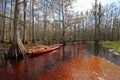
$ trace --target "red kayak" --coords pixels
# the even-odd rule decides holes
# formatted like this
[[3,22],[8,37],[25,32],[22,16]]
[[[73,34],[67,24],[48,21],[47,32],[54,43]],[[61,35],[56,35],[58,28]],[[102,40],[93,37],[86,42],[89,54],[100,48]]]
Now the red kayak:
[[30,55],[38,55],[42,54],[47,53],[60,48],[60,46],[54,46],[56,47],[52,47],[40,50],[35,50],[31,52],[27,53]]

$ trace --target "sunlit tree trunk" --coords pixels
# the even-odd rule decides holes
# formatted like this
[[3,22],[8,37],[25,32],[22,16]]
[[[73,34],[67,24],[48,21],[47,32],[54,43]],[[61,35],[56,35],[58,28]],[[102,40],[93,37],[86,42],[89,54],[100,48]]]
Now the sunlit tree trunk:
[[26,26],[26,10],[27,4],[26,0],[24,0],[24,25],[23,38],[23,44],[27,44],[27,39]]
[[31,41],[31,33],[32,21],[32,0],[30,0],[30,17],[29,15],[30,19],[29,31],[28,29],[29,33],[28,31],[28,37],[29,39],[27,40]]
[[53,20],[54,21],[52,27],[53,25],[53,31],[52,40],[52,44],[54,44],[54,40],[57,38],[55,38],[56,36],[56,27],[55,23],[56,25],[55,17],[54,12],[55,14],[55,2],[56,1],[52,0],[52,8]]
[[43,31],[43,35],[42,39],[45,44],[46,42],[46,34],[47,22],[47,3],[48,2],[44,1],[44,10],[45,8],[44,15],[44,24],[43,28],[44,26]]
[[35,43],[35,32],[34,19],[34,4],[35,0],[32,0],[32,43]]

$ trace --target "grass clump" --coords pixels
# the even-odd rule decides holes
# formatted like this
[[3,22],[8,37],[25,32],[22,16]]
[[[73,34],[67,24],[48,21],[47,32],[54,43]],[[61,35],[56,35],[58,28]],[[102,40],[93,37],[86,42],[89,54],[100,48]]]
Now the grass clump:
[[109,49],[113,49],[117,52],[120,53],[120,41],[103,41],[102,43],[102,47]]

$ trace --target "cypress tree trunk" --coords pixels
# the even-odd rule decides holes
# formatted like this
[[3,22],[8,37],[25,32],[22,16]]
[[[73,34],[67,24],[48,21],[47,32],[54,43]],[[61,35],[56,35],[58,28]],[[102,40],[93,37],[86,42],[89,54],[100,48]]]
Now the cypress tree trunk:
[[24,0],[24,25],[23,38],[23,44],[27,44],[27,40],[26,27],[26,9],[27,5],[26,0]]
[[[11,43],[12,39],[12,20],[10,18],[10,26],[9,31],[10,29],[9,36],[9,43]],[[14,1],[11,1],[11,7],[10,16],[12,19],[12,2]]]
[[34,2],[36,1],[33,0],[32,3],[32,43],[35,43],[35,32],[34,19]]
[[46,34],[47,22],[47,4],[44,0],[45,13],[44,11],[44,23],[43,34],[42,39],[44,43],[45,45],[47,41],[46,38]]
[[13,40],[8,53],[7,58],[13,58],[18,59],[16,58],[20,57],[24,58],[25,56],[26,50],[22,42],[21,41],[19,34],[19,0],[15,0],[16,4],[15,2],[15,8],[14,21],[14,35]]
[[[1,43],[2,43],[6,42],[4,41],[5,37],[5,25],[6,19],[5,21],[6,18],[3,19],[3,23],[2,36]],[[7,0],[5,0],[4,7],[4,17],[6,14],[6,8]]]
[[63,10],[64,6],[63,7],[64,0],[62,0],[62,44],[65,45],[66,45],[65,38],[65,27],[64,20],[65,22],[64,12],[64,8]]

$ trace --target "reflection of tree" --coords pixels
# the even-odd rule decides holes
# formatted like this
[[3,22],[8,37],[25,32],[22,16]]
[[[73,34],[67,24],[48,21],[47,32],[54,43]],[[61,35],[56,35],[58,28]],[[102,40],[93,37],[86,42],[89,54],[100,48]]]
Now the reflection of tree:
[[75,60],[76,56],[76,52],[77,54],[76,49],[76,45],[73,45],[73,49],[72,47],[73,51],[73,55],[72,56]]
[[62,59],[64,62],[65,52],[65,45],[63,45],[62,48]]
[[99,43],[95,43],[94,48],[94,54],[97,55],[99,54],[99,50],[100,46]]
[[65,52],[65,46],[63,45],[60,50],[60,56],[61,60],[64,60]]

